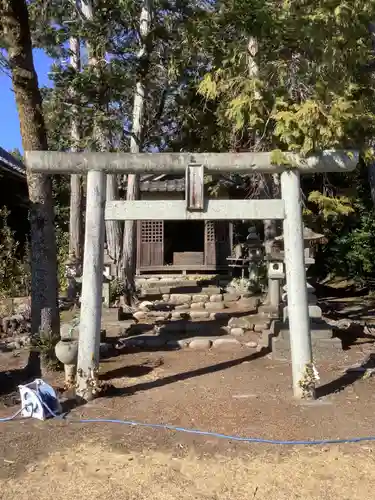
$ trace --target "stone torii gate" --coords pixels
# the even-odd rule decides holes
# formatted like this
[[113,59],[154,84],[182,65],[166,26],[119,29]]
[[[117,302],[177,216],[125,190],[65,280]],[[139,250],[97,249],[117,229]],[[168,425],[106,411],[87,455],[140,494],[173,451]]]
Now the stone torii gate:
[[[298,398],[315,398],[315,381],[307,298],[300,185],[300,174],[323,172],[342,172],[354,170],[358,162],[358,153],[331,150],[304,158],[294,153],[285,153],[283,160],[284,166],[274,164],[271,153],[103,153],[70,153],[31,151],[26,152],[26,166],[31,172],[49,174],[87,174],[87,198],[78,361],[77,370],[77,394],[87,400],[92,398],[96,388],[99,359],[105,226],[105,220],[251,220],[274,219],[283,220],[284,230],[286,277],[288,292],[288,307],[294,396]],[[139,174],[143,173],[186,174],[186,199],[173,201],[116,201],[106,202],[106,174]],[[224,173],[222,172],[280,174],[282,198],[275,200],[204,200],[204,173]]]

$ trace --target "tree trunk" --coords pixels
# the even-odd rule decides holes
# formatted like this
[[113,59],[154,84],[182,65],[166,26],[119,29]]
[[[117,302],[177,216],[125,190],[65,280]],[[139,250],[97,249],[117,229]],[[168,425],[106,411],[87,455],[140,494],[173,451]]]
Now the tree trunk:
[[[133,114],[132,133],[130,145],[130,149],[131,153],[139,153],[142,149],[142,140],[144,120],[144,113],[146,94],[146,79],[149,67],[149,59],[151,48],[150,39],[152,12],[152,0],[144,0],[140,18],[140,39],[141,46],[138,55],[139,75],[134,94]],[[129,306],[134,302],[136,289],[135,283],[136,259],[136,222],[127,220],[126,219],[124,229],[123,254],[125,300]],[[130,174],[127,180],[127,191],[126,200],[129,201],[139,199],[139,176],[134,174]]]
[[[31,292],[32,334],[36,336],[40,335],[45,341],[59,336],[58,287],[57,276],[57,257],[54,224],[54,213],[52,193],[52,181],[50,176],[42,174],[32,174],[27,171],[27,176],[30,204],[31,249]],[[33,62],[31,38],[26,0],[3,0],[1,15],[16,101],[19,116],[23,147],[25,151],[32,150],[48,150],[47,135],[43,116],[41,95],[38,86],[38,81]],[[40,372],[39,355],[34,352],[29,359],[28,368],[31,374],[36,375]]]
[[[122,244],[122,225],[121,221],[105,221],[107,251],[109,256],[113,261],[116,267],[116,277],[120,277],[119,267],[121,266]],[[106,197],[107,201],[111,201],[118,200],[118,177],[115,175],[107,175],[106,186]],[[99,145],[99,150],[105,152],[108,148],[108,141],[104,133],[97,124],[94,124],[94,130],[93,134]],[[84,0],[81,6],[81,10],[83,15],[86,20],[92,21],[94,16],[93,5],[92,0]],[[88,64],[93,67],[98,67],[98,62],[95,47],[91,47],[87,43],[88,60]]]
[[[70,176],[70,210],[69,233],[69,266],[74,267],[75,275],[82,266],[83,250],[83,215],[84,211],[83,200],[83,193],[82,176],[74,174]],[[80,72],[80,43],[78,37],[70,37],[70,65],[76,72]],[[77,151],[80,138],[78,122],[78,110],[74,105],[72,111],[71,134],[71,152]],[[72,276],[69,280],[68,293],[68,297],[72,300],[76,298],[77,292],[76,280]]]
[[[116,277],[120,279],[120,273],[122,250],[122,228],[121,221],[106,221],[106,235],[107,251],[109,256],[113,261],[116,267]],[[118,187],[118,175],[107,175],[106,182],[106,197],[107,201],[119,200]]]

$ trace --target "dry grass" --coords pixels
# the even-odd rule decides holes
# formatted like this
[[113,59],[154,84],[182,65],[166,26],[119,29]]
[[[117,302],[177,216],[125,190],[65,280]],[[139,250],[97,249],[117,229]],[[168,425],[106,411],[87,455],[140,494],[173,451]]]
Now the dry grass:
[[28,500],[33,497],[42,500],[96,500],[128,499],[167,500],[218,499],[222,500],[265,499],[269,500],[316,499],[332,500],[338,498],[345,500],[368,499],[372,497],[375,478],[374,460],[366,448],[356,449],[355,458],[350,454],[350,448],[346,448],[347,455],[337,448],[324,450],[300,449],[283,457],[276,453],[245,458],[211,457],[199,458],[194,455],[182,458],[155,452],[123,454],[92,443],[64,452],[55,452],[46,459],[30,466],[24,476],[0,482],[0,498],[8,500]]

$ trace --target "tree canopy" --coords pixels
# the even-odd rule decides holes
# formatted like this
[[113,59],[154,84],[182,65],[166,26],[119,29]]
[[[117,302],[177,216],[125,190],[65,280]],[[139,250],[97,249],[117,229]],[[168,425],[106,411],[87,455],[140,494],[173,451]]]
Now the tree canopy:
[[[132,134],[132,110],[135,84],[141,74],[148,89],[141,146],[147,151],[297,151],[305,155],[317,150],[339,148],[360,150],[362,154],[361,168],[354,174],[315,175],[303,180],[306,221],[329,237],[319,260],[319,274],[339,272],[361,279],[375,272],[375,261],[372,257],[375,240],[374,211],[368,180],[373,156],[375,121],[375,3],[368,0],[331,0],[323,2],[312,0],[154,0],[152,29],[146,43],[151,44],[143,57],[139,57],[140,38],[139,17],[143,2],[124,0],[96,0],[93,19],[84,21],[79,1],[30,0],[28,4],[34,45],[45,50],[54,60],[50,73],[52,88],[42,88],[44,112],[50,149],[66,151],[72,147],[71,128],[73,110],[78,110],[81,149],[98,149],[97,138],[93,132],[94,123],[99,123],[110,151],[128,151]],[[87,60],[86,46],[94,47],[98,64],[96,68],[84,63],[77,73],[69,64],[69,40],[72,36],[79,38],[83,63]],[[263,186],[273,180],[229,176],[229,181],[247,196],[262,196],[266,191]],[[67,204],[65,190],[60,184],[58,192],[62,227]],[[223,181],[209,178],[210,185],[214,193]]]

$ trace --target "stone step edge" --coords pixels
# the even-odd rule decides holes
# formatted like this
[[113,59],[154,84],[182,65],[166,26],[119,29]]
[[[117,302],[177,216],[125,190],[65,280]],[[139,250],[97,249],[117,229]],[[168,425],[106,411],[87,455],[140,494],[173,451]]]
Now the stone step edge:
[[254,342],[242,341],[238,338],[224,335],[220,336],[195,336],[182,339],[174,339],[167,335],[153,336],[145,334],[127,338],[121,342],[121,347],[136,348],[153,348],[168,347],[175,350],[179,350],[185,348],[201,349],[243,348],[256,349],[258,345]]

